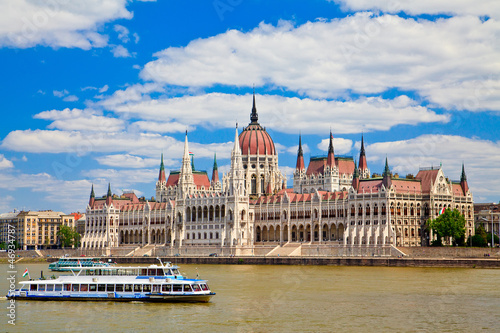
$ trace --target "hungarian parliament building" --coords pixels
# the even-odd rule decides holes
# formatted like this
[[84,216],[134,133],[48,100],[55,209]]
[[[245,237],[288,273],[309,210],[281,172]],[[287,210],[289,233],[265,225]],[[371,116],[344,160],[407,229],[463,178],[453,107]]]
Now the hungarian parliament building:
[[229,171],[220,181],[215,155],[211,180],[206,171],[196,171],[188,149],[188,137],[186,132],[181,169],[165,174],[162,154],[154,201],[140,199],[132,192],[113,196],[109,186],[107,195],[96,198],[93,186],[86,212],[85,232],[82,241],[82,248],[105,250],[122,247],[137,248],[151,247],[168,250],[164,253],[200,254],[214,252],[219,254],[250,255],[306,255],[389,254],[388,249],[399,247],[428,246],[435,237],[426,227],[427,220],[436,218],[444,208],[458,209],[466,219],[466,238],[474,234],[473,200],[463,165],[460,181],[451,181],[445,176],[442,167],[421,168],[415,176],[409,175],[404,178],[392,174],[386,159],[382,175],[371,174],[367,162],[363,137],[358,161],[348,157],[335,156],[331,132],[327,156],[311,157],[306,169],[300,135],[296,166],[293,176],[293,188],[286,188],[286,178],[279,169],[277,151],[271,136],[259,123],[254,94],[249,125],[240,132],[236,130]]

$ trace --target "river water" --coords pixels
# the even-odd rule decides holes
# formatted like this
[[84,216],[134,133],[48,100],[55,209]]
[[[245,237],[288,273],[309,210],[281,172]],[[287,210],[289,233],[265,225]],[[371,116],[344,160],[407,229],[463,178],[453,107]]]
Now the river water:
[[[100,331],[201,332],[407,332],[422,331],[455,332],[500,331],[500,270],[448,268],[403,268],[369,267],[232,265],[181,265],[181,272],[190,277],[195,277],[198,271],[201,278],[208,279],[210,288],[218,294],[207,304],[163,304],[107,302],[60,302],[16,301],[16,326],[7,323],[8,300],[2,299],[1,331],[28,332],[89,332]],[[49,276],[48,264],[25,264],[21,262],[16,265],[18,273],[17,281],[22,281],[21,275],[27,266],[32,277],[39,277],[42,269]],[[2,278],[0,282],[1,291],[4,296],[8,288],[7,274],[8,266],[3,263],[0,268]]]

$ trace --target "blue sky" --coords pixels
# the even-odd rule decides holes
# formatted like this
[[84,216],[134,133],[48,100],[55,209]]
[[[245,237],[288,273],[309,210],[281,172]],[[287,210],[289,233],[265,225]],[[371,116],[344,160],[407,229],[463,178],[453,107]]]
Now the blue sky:
[[279,152],[279,163],[291,186],[299,136],[301,132],[306,157],[325,154],[331,127],[336,155],[357,156],[363,132],[370,171],[381,173],[386,155],[393,172],[416,174],[421,167],[442,165],[445,173],[452,180],[459,179],[463,162],[475,202],[498,202],[500,163],[499,118],[500,102],[500,3],[496,1],[457,1],[307,0],[127,1],[123,0],[49,1],[7,0],[0,3],[0,58],[2,62],[0,98],[2,121],[0,132],[0,213],[15,209],[85,211],[92,183],[98,196],[105,194],[109,181],[114,193],[133,190],[140,196],[153,197],[162,151],[167,169],[179,169],[185,129],[189,131],[190,150],[195,154],[195,168],[210,172],[216,152],[221,173],[227,170],[235,123],[245,126],[249,121],[254,85],[260,122],[270,132]]

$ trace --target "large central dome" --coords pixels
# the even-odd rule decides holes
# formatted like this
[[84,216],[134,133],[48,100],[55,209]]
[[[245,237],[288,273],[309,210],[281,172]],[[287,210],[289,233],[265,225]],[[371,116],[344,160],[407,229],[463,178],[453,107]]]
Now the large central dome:
[[270,136],[267,132],[258,122],[258,117],[256,108],[255,103],[255,93],[253,96],[253,106],[250,119],[252,119],[250,123],[247,127],[243,129],[239,136],[239,141],[240,147],[242,151],[242,155],[276,155],[275,146],[273,141]]

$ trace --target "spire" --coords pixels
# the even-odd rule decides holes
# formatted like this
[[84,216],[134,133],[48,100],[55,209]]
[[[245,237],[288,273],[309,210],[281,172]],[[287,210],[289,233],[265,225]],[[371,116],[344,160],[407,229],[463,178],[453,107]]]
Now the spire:
[[360,156],[365,156],[364,140],[363,133],[362,136],[361,145]]
[[178,183],[178,187],[180,187],[180,191],[178,193],[179,197],[184,197],[188,194],[195,188],[194,179],[192,174],[193,170],[193,166],[190,162],[190,156],[189,152],[188,143],[187,131],[186,129],[184,148],[181,170],[180,171],[180,175]]
[[93,207],[95,200],[95,196],[93,184],[92,185],[91,192],[89,202],[89,206],[92,207]]
[[383,183],[387,190],[388,189],[389,189],[392,183],[391,172],[389,168],[387,156],[386,155],[385,168],[383,174]]
[[238,125],[236,123],[235,137],[233,149],[233,153],[236,153],[241,154],[241,151],[239,143],[238,129]]
[[385,166],[383,174],[383,176],[390,176],[391,174],[390,168],[389,168],[387,156],[386,157]]
[[469,190],[468,185],[467,178],[465,172],[464,164],[462,162],[462,172],[460,182],[461,187],[463,191],[464,195],[466,195]]
[[365,153],[364,142],[363,134],[362,133],[361,147],[360,152],[358,169],[360,170],[361,174],[361,178],[370,177],[364,173],[367,172],[368,167]]
[[303,155],[303,151],[301,141],[301,136],[299,133],[299,145],[297,158],[296,169],[299,170],[304,170],[305,168],[304,160]]
[[211,184],[213,188],[217,183],[221,182],[219,180],[218,168],[216,159],[216,155],[214,152],[214,159],[213,170]]
[[327,166],[334,167],[335,165],[335,161],[333,143],[333,136],[331,130],[330,131],[330,138],[329,145],[327,162]]
[[186,129],[185,136],[184,151],[183,155],[183,159],[185,158],[189,159],[189,155],[188,142],[187,131]]
[[108,183],[108,191],[106,197],[106,205],[109,206],[112,202],[112,194],[110,186],[110,183]]
[[355,165],[354,169],[352,185],[355,190],[357,191],[359,187],[359,184],[360,182],[358,169],[356,165],[357,163],[357,161],[355,161],[354,164]]
[[161,183],[166,181],[164,165],[163,154],[162,152],[161,157],[161,161],[159,174],[158,181]]
[[251,121],[251,123],[258,123],[258,116],[256,108],[255,95],[255,89],[253,92],[253,105],[250,119]]
[[466,181],[467,181],[467,177],[466,176],[464,167],[464,163],[462,163],[462,172],[460,180],[461,182]]

